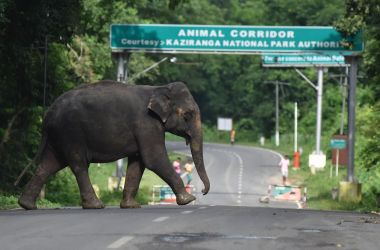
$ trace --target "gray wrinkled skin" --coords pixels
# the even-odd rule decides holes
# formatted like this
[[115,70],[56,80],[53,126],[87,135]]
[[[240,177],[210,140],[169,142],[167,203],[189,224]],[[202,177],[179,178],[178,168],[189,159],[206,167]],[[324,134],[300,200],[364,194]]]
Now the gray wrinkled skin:
[[126,182],[123,192],[123,198],[120,204],[120,208],[136,208],[140,207],[135,198],[144,169],[148,168],[157,174],[172,188],[177,198],[177,204],[184,205],[193,201],[195,197],[187,193],[183,183],[171,166],[167,154],[164,135],[165,131],[184,137],[189,142],[194,162],[199,175],[205,186],[202,193],[207,194],[210,186],[203,160],[203,144],[200,113],[199,109],[188,89],[184,83],[178,82],[159,87],[147,86],[128,86],[114,81],[102,81],[94,84],[84,85],[69,91],[57,98],[48,111],[43,122],[42,138],[38,158],[38,167],[34,175],[28,183],[19,199],[19,205],[26,209],[36,209],[36,199],[48,177],[67,166],[71,169],[75,176],[79,187],[83,208],[90,209],[104,208],[103,204],[96,196],[89,179],[88,168],[90,163],[98,163],[111,162],[124,157],[128,157],[128,166],[126,174]]

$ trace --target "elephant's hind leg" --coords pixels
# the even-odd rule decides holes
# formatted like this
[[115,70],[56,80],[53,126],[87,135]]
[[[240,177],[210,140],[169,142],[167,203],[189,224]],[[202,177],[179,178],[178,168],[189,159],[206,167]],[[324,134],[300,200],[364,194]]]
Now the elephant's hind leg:
[[43,186],[49,177],[64,167],[57,159],[52,151],[48,148],[46,148],[43,153],[41,159],[41,163],[39,164],[35,174],[28,183],[18,201],[19,205],[25,209],[29,210],[33,209],[37,209],[36,202],[38,196]]
[[99,200],[95,193],[90,181],[88,170],[89,164],[84,161],[77,161],[73,163],[70,163],[70,167],[74,174],[76,178],[79,187],[82,203],[82,207],[85,209],[99,209],[104,208],[104,207],[103,203]]
[[140,205],[135,199],[139,186],[141,179],[145,169],[139,156],[132,156],[128,157],[128,167],[126,173],[126,178],[123,193],[123,199],[119,206],[122,208],[140,208]]

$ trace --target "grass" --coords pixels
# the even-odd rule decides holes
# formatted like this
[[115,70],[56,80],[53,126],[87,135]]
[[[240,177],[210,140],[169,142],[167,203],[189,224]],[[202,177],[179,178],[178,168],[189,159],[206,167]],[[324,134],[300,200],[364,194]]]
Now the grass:
[[[312,209],[323,210],[332,210],[369,211],[379,211],[376,202],[376,198],[373,194],[362,192],[362,201],[358,203],[348,202],[341,202],[332,198],[332,188],[339,188],[339,182],[346,179],[347,167],[340,167],[338,177],[335,177],[335,167],[333,170],[334,177],[330,178],[331,154],[330,143],[330,138],[326,136],[321,138],[321,149],[326,151],[322,152],[327,156],[327,164],[323,171],[318,171],[313,176],[308,165],[308,158],[315,148],[315,139],[313,135],[307,135],[305,136],[299,135],[298,146],[302,148],[302,153],[300,159],[300,171],[289,171],[289,178],[294,185],[306,186],[308,191],[307,207]],[[284,155],[286,154],[290,156],[292,165],[293,151],[293,135],[281,135],[280,146],[275,146],[274,138],[266,139],[264,147],[278,152]],[[206,127],[204,130],[204,141],[222,143],[229,143],[229,137],[227,132],[219,132],[214,128]],[[246,131],[237,131],[237,136],[236,143],[242,145],[261,147],[258,142],[252,135],[248,136]],[[355,173],[357,176],[357,167]],[[366,183],[363,183],[363,188]]]
[[[373,211],[379,211],[380,209],[377,207],[375,197],[370,194],[362,193],[362,201],[358,203],[350,202],[343,202],[332,199],[332,188],[339,188],[339,182],[345,180],[347,175],[347,167],[339,167],[339,175],[335,178],[335,165],[333,169],[333,177],[330,179],[331,153],[329,143],[329,138],[323,137],[321,143],[321,149],[328,149],[324,153],[327,158],[327,163],[324,170],[312,174],[308,165],[308,158],[315,147],[313,139],[301,138],[299,145],[303,147],[303,152],[300,158],[300,169],[296,171],[289,171],[289,178],[292,184],[307,187],[307,207],[311,209],[322,210],[335,210],[358,211],[364,212]],[[275,146],[273,140],[269,140],[264,147],[278,152],[282,154],[287,154],[290,156],[292,165],[293,151],[293,142],[289,136],[284,136],[285,139],[282,138],[280,146]],[[245,143],[243,145],[258,146],[258,143]]]
[[[80,196],[76,181],[74,176],[69,168],[63,170],[58,172],[56,176],[51,178],[45,189],[46,193],[46,199],[39,199],[36,205],[40,208],[55,208],[65,206],[80,206]],[[122,196],[122,191],[112,191],[108,190],[108,178],[115,175],[116,165],[115,161],[110,163],[100,164],[90,164],[89,173],[92,184],[97,186],[100,189],[98,193],[103,203],[107,206],[119,206]],[[144,172],[136,199],[141,204],[147,204],[151,199],[152,185],[165,185],[166,183],[153,172],[147,169]],[[0,209],[11,209],[20,208],[17,202],[18,196],[0,193]],[[169,153],[169,159],[172,161],[180,155]],[[127,159],[124,160],[124,169],[126,169],[127,163]]]
[[[118,206],[122,198],[122,191],[118,191],[108,190],[108,178],[115,175],[116,167],[116,163],[112,163],[100,164],[91,164],[89,173],[91,181],[93,185],[98,185],[100,192],[100,198],[103,202],[105,204],[109,206]],[[164,185],[165,183],[162,179],[158,177],[155,173],[147,169],[144,172],[140,185],[138,193],[136,198],[140,204],[148,204],[151,198],[151,191],[153,185]],[[172,155],[171,158],[175,158],[175,155]],[[124,166],[127,166],[126,162],[124,162]]]
[[[339,186],[340,181],[345,180],[346,174],[346,168],[340,168],[338,177],[330,178],[330,165],[331,160],[327,159],[327,165],[323,171],[319,171],[313,175],[308,166],[308,156],[312,151],[314,147],[313,140],[309,138],[302,138],[301,136],[299,143],[303,148],[303,153],[300,160],[301,165],[300,170],[289,172],[289,178],[293,185],[307,186],[307,207],[312,209],[325,210],[344,210],[367,211],[378,211],[376,204],[375,198],[364,193],[361,203],[351,203],[341,202],[332,199],[331,190]],[[59,172],[57,179],[59,180],[55,192],[47,188],[47,199],[38,201],[38,207],[58,207],[66,205],[80,205],[78,188],[74,177],[69,168]],[[99,187],[99,195],[104,204],[111,206],[113,205],[118,206],[122,197],[122,191],[108,191],[108,177],[113,176],[116,168],[116,162],[103,164],[92,164],[89,170],[90,178],[93,184]],[[152,186],[165,184],[158,176],[149,170],[145,170],[136,199],[142,204],[146,204],[150,201]],[[292,159],[293,153],[293,147],[290,135],[282,137],[280,146],[276,147],[273,140],[267,140],[264,147],[274,150],[283,154],[288,154]],[[229,143],[228,138],[228,133],[218,133],[208,127],[204,134],[205,141],[209,141],[221,143]],[[16,196],[0,194],[0,209],[12,209],[18,207]],[[237,136],[237,143],[243,145],[258,146],[258,143],[239,140],[239,136]],[[166,139],[174,141],[183,141],[182,138],[166,133]],[[329,148],[327,137],[322,142],[322,148]],[[179,156],[170,152],[169,157],[171,161]],[[330,152],[323,152],[329,157]],[[125,167],[128,164],[124,162]]]
[[330,177],[330,170],[331,164],[328,163],[324,170],[312,174],[310,170],[305,167],[297,171],[291,171],[290,178],[293,183],[297,185],[306,186],[308,191],[307,194],[307,207],[312,209],[323,210],[335,210],[358,211],[362,212],[375,211],[379,211],[379,208],[377,208],[375,198],[364,193],[362,193],[362,199],[359,203],[351,202],[344,202],[337,199],[333,199],[332,194],[332,189],[338,189],[340,181],[345,180],[347,175],[346,171],[346,167],[340,167],[338,176],[335,176],[335,165],[333,169],[333,177]]
[[[113,181],[116,181],[115,175],[116,171],[116,162],[110,162],[112,163],[96,164],[91,164],[89,170],[89,174],[92,185],[96,186],[95,190],[98,196],[106,206],[119,206],[122,199],[122,190],[113,190],[112,186],[109,191],[108,182],[110,177],[113,177]],[[80,206],[80,195],[75,178],[69,169],[67,168],[58,173],[56,178],[53,179],[48,185],[46,189],[46,195],[47,199],[61,204],[64,206]],[[136,199],[141,204],[147,204],[151,199],[152,185],[163,185],[166,183],[153,172],[147,169],[144,172],[139,188]],[[175,154],[169,154],[169,158],[173,160],[178,156]],[[127,160],[125,158],[123,172],[125,172],[127,165]]]

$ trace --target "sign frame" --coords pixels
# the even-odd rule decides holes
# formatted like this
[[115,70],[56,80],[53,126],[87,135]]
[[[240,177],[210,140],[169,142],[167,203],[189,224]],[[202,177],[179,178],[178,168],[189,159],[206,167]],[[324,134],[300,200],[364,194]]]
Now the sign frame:
[[218,117],[217,120],[217,129],[221,131],[231,131],[233,128],[233,119],[231,118],[222,117]]
[[[324,52],[335,52],[344,55],[351,55],[362,54],[364,47],[362,40],[362,34],[360,31],[352,40],[354,43],[354,49],[350,50],[343,47],[340,43],[343,39],[340,33],[330,26],[259,26],[225,25],[197,25],[175,24],[111,24],[110,29],[110,46],[113,52],[136,52],[159,53],[171,53],[175,54],[180,53],[215,54],[250,54],[275,53],[287,53]],[[312,48],[309,46],[327,46],[330,42],[330,46],[339,46],[335,49]],[[173,45],[173,41],[178,40],[179,45],[182,41],[182,37],[184,42],[191,41],[185,47],[178,45]],[[195,45],[197,41],[204,42],[205,46],[197,47]],[[169,47],[162,47],[162,41],[166,43],[171,39]],[[175,36],[171,37],[172,33],[169,32],[178,32]],[[238,41],[243,47],[237,48]],[[300,44],[310,47],[297,47]],[[217,41],[219,41],[220,46],[216,46]],[[338,38],[334,40],[326,40],[326,39]],[[190,40],[184,39],[191,36]],[[297,49],[292,49],[293,44]],[[288,37],[291,40],[283,40]],[[273,39],[278,37],[278,41]],[[319,40],[311,40],[309,39],[321,39]],[[210,46],[205,45],[208,42]],[[279,44],[284,45],[279,47]]]

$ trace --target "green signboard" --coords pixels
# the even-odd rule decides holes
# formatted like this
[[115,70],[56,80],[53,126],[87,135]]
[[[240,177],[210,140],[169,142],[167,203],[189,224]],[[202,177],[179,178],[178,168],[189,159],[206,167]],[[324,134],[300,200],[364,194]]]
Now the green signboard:
[[342,149],[346,148],[346,140],[342,139],[332,139],[331,138],[330,143],[331,148],[336,149]]
[[337,52],[348,55],[362,53],[363,47],[361,33],[352,38],[353,48],[349,49],[342,47],[341,43],[342,37],[333,27],[320,27],[316,26],[294,27],[287,26],[283,27],[277,26],[234,26],[212,25],[183,25],[169,24],[165,25],[137,24],[115,24],[111,26],[110,39],[110,45],[113,51],[133,51],[156,52],[179,53],[204,53],[255,54],[269,52],[293,53],[312,52]]
[[324,67],[342,67],[347,66],[344,56],[337,53],[318,54],[306,53],[304,54],[266,54],[262,56],[262,65],[265,67],[319,67],[317,66]]

